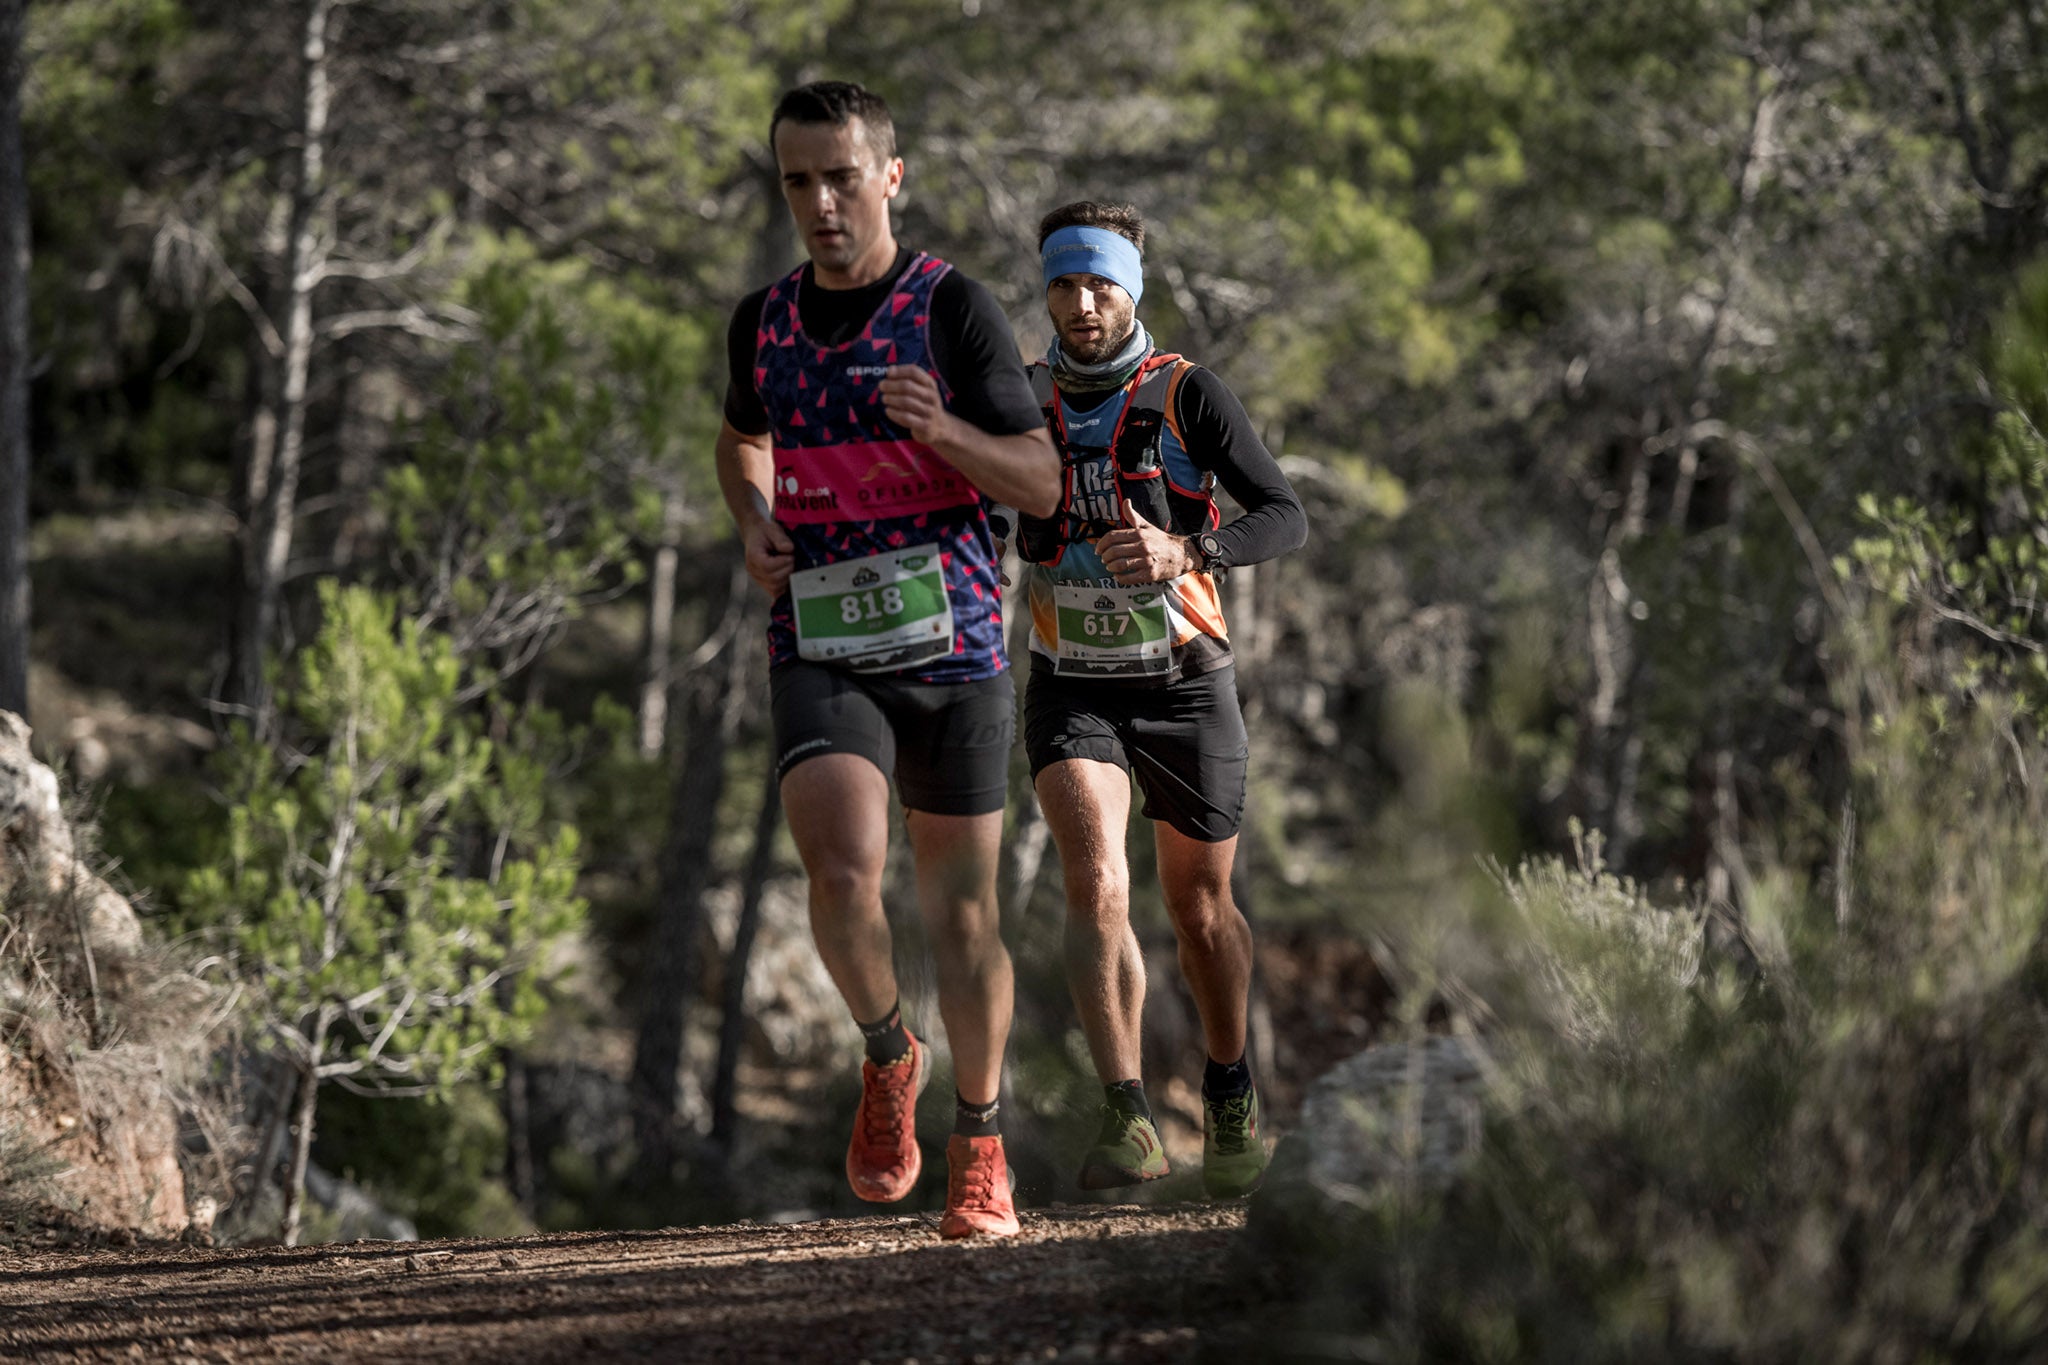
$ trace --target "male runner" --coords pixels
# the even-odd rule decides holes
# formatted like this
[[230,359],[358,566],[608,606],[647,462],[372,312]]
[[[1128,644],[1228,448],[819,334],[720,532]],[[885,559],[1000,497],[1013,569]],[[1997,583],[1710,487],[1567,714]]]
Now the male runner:
[[716,451],[721,488],[741,534],[749,574],[769,593],[772,711],[782,803],[809,880],[810,921],[818,951],[866,1039],[863,1090],[845,1167],[857,1195],[880,1203],[906,1197],[922,1170],[913,1111],[926,1066],[925,1047],[903,1025],[882,896],[891,772],[906,813],[920,907],[936,961],[939,1007],[955,1063],[957,1120],[948,1144],[949,1178],[944,1237],[1017,1232],[998,1120],[998,1080],[1012,1012],[1012,967],[998,934],[995,877],[1015,701],[1003,641],[996,552],[987,516],[990,498],[1050,513],[1057,505],[1059,466],[1003,313],[988,292],[935,258],[898,247],[887,212],[905,171],[884,100],[855,84],[821,81],[786,93],[769,129],[786,198],[810,263],[740,302],[729,330],[730,385]]
[[[1134,775],[1155,829],[1160,887],[1179,942],[1179,960],[1202,1020],[1208,1056],[1204,1079],[1204,1189],[1221,1198],[1255,1189],[1267,1160],[1245,1048],[1252,936],[1230,893],[1230,874],[1244,797],[1248,745],[1215,578],[1222,570],[1271,558],[1303,544],[1307,526],[1299,500],[1229,389],[1209,371],[1156,349],[1134,312],[1142,294],[1143,221],[1132,207],[1079,201],[1049,213],[1039,230],[1046,301],[1058,338],[1032,377],[1065,466],[1062,505],[1052,519],[1020,515],[1015,537],[1029,571],[1033,656],[1025,703],[1026,746],[1039,800],[1061,855],[1068,906],[1065,949],[1071,988],[1105,1097],[1101,1130],[1079,1173],[1084,1189],[1134,1184],[1169,1173],[1139,1075],[1144,966],[1129,916],[1125,834]],[[1219,481],[1245,511],[1223,526],[1210,491]]]

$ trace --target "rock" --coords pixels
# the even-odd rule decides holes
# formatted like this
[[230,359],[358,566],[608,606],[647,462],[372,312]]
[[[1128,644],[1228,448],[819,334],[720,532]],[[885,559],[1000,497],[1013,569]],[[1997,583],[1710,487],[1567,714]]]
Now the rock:
[[[179,1155],[179,1117],[166,1080],[167,1058],[183,1058],[190,1041],[173,1028],[152,1040],[118,1028],[103,1036],[72,1019],[98,1020],[103,1008],[118,1014],[129,990],[149,989],[156,1010],[178,997],[163,992],[188,987],[204,996],[199,982],[146,962],[143,928],[129,903],[85,864],[63,812],[58,777],[29,750],[30,729],[19,716],[0,710],[0,902],[52,969],[33,975],[0,970],[0,1000],[22,1017],[42,1020],[39,1042],[60,1064],[37,1064],[0,1051],[0,1110],[25,1136],[39,1141],[69,1168],[61,1176],[63,1192],[97,1224],[118,1236],[176,1237],[191,1221]],[[59,993],[75,979],[90,983],[90,1002],[77,984],[76,1015]],[[85,959],[88,971],[64,966],[69,959]]]
[[51,852],[68,858],[73,851],[69,828],[62,816],[59,786],[54,772],[34,758],[29,748],[30,728],[17,714],[0,710],[0,840],[11,840],[29,852]]
[[1464,1037],[1432,1035],[1414,1043],[1376,1044],[1338,1065],[1309,1086],[1297,1124],[1279,1144],[1261,1190],[1253,1200],[1248,1222],[1255,1230],[1313,1244],[1339,1236],[1389,1191],[1400,1188],[1441,1188],[1454,1181],[1478,1145],[1485,1096],[1484,1055],[1478,1042]]
[[419,1240],[417,1229],[412,1221],[387,1209],[361,1185],[309,1163],[306,1174],[306,1196],[334,1217],[337,1223],[336,1240],[348,1240],[362,1236],[384,1241],[410,1242]]
[[144,945],[141,924],[129,902],[99,877],[69,856],[47,855],[42,879],[46,891],[53,897],[82,909],[87,940],[96,953],[137,953]]
[[0,855],[15,851],[19,857],[0,857],[0,890],[11,882],[17,862],[30,870],[48,894],[82,907],[87,940],[95,952],[132,954],[142,949],[143,937],[139,921],[129,903],[76,858],[76,843],[62,811],[59,783],[53,770],[36,760],[29,748],[31,730],[17,714],[0,710]]
[[219,1213],[219,1203],[213,1196],[199,1195],[188,1202],[188,1223],[180,1235],[182,1240],[194,1245],[209,1246],[214,1245],[213,1228]]

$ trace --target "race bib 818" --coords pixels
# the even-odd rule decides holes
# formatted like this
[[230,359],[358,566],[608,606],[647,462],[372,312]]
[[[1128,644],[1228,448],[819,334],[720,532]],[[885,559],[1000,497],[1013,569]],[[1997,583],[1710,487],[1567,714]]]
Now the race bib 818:
[[953,643],[953,616],[936,547],[924,546],[874,555],[793,573],[790,582],[800,658],[871,671],[906,667],[949,654]]

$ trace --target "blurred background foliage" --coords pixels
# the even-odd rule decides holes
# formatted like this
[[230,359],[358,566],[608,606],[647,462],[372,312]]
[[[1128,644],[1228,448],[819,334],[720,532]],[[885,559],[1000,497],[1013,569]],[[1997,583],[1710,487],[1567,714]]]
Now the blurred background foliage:
[[[24,115],[32,198],[33,723],[73,773],[103,786],[104,841],[173,932],[217,920],[239,789],[209,749],[312,762],[331,742],[289,695],[344,586],[376,597],[454,670],[451,725],[545,771],[522,828],[577,831],[575,900],[526,983],[544,1002],[491,1068],[423,1103],[341,1099],[315,1151],[436,1231],[841,1209],[833,1172],[850,1046],[803,941],[799,883],[765,791],[759,619],[709,473],[732,302],[798,260],[764,136],[775,95],[806,78],[858,78],[891,100],[908,166],[898,231],[990,285],[1031,355],[1048,341],[1032,250],[1041,213],[1076,196],[1132,200],[1151,222],[1145,321],[1238,392],[1309,506],[1310,546],[1226,585],[1256,746],[1240,888],[1268,958],[1259,1047],[1282,1114],[1315,1067],[1450,1000],[1477,1001],[1531,1091],[1466,1205],[1393,1220],[1344,1271],[1384,1287],[1345,1321],[1391,1314],[1395,1356],[1629,1356],[1653,1338],[1722,1358],[1784,1358],[1841,1303],[1893,1303],[1935,1355],[1943,1304],[2036,1302],[1986,1266],[2038,1209],[2033,1067],[2013,1040],[2040,1011],[2039,729],[2048,697],[2041,575],[2048,523],[2048,12],[2038,0],[1581,1],[1177,0],[1106,10],[1065,0],[286,2],[56,0],[30,9]],[[1019,772],[1003,884],[1022,991],[1014,1072],[1026,1198],[1056,1197],[1089,1090],[1057,968],[1058,876]],[[1711,957],[1678,999],[1645,1006],[1648,934],[1557,930],[1548,903],[1730,927],[1750,967],[1732,985]],[[1577,954],[1620,1013],[1589,1043],[1507,968],[1527,940]],[[1137,906],[1155,964],[1148,1069],[1190,1075],[1197,1043],[1155,894]],[[1976,1224],[1908,1153],[1972,1153]],[[2041,1325],[2016,1307],[1954,1337],[2000,1350]],[[465,885],[493,866],[472,820],[439,865]],[[1982,1092],[1939,1057],[2012,1058]],[[1438,1283],[1468,1284],[1488,1309],[1468,1318]]]

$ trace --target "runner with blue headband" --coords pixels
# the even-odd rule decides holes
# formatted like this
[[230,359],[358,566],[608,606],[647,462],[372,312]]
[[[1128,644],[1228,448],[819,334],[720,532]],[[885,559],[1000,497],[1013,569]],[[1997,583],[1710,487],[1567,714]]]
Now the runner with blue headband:
[[1049,288],[1060,276],[1068,274],[1092,274],[1111,281],[1127,292],[1134,307],[1143,298],[1142,258],[1138,247],[1122,235],[1102,228],[1075,225],[1060,229],[1049,236],[1041,248],[1044,285]]
[[[1083,1159],[1078,1182],[1086,1189],[1138,1184],[1169,1173],[1140,1077],[1144,960],[1130,922],[1125,841],[1134,778],[1155,831],[1160,883],[1206,1040],[1203,1184],[1213,1197],[1246,1195],[1259,1184],[1267,1158],[1245,1044],[1252,950],[1251,930],[1230,896],[1230,875],[1243,808],[1248,744],[1217,582],[1227,567],[1254,564],[1300,547],[1307,533],[1301,504],[1232,392],[1212,372],[1158,349],[1135,313],[1143,294],[1144,223],[1131,207],[1080,202],[1053,211],[1040,226],[1045,299],[1057,336],[1031,379],[1063,463],[1062,504],[1052,517],[1020,516],[1015,530],[1032,621],[1024,726],[1035,789],[1061,856],[1067,902],[1066,957],[1074,1000],[1105,1095],[1097,1137]],[[1223,525],[1211,492],[1219,482],[1245,511]]]

